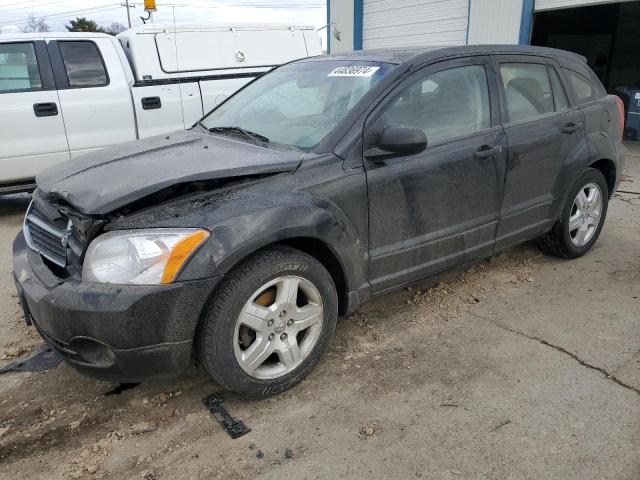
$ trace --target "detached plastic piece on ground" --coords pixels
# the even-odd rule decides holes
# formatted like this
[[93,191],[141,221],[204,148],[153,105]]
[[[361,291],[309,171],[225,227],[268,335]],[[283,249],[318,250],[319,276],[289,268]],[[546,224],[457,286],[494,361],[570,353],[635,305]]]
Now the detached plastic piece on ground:
[[252,430],[245,426],[244,422],[235,420],[226,410],[222,404],[222,400],[212,393],[211,395],[202,400],[204,404],[209,410],[212,415],[218,420],[233,440],[248,433]]
[[60,356],[50,347],[46,345],[38,349],[22,356],[1,368],[0,369],[0,374],[6,373],[12,371],[29,371],[38,372],[47,370],[57,366],[62,360]]

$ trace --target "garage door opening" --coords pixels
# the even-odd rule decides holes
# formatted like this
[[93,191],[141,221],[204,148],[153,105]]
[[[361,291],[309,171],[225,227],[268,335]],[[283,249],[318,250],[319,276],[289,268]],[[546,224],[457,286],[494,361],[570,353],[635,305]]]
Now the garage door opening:
[[626,2],[612,4],[537,12],[534,17],[534,21],[531,44],[563,49],[578,53],[586,57],[590,66],[601,80],[609,92],[613,93],[616,87],[630,87],[640,83],[640,2]]
[[589,64],[609,92],[619,95],[623,100],[627,112],[625,138],[636,140],[640,139],[640,1],[632,1],[593,6],[569,8],[545,11],[535,13],[531,42],[532,45],[552,47],[576,52],[586,57]]

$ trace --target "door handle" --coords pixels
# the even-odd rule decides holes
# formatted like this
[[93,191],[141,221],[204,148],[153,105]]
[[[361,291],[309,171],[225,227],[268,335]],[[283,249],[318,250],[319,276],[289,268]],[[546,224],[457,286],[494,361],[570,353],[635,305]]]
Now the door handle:
[[474,158],[481,159],[488,158],[496,154],[501,153],[502,149],[502,146],[496,146],[484,145],[473,154]]
[[153,109],[157,109],[161,108],[161,102],[160,97],[156,96],[152,97],[145,97],[141,99],[142,108],[145,110]]
[[54,116],[58,115],[58,110],[56,102],[47,102],[45,103],[39,103],[33,104],[33,108],[35,116],[38,117]]
[[563,133],[570,134],[577,131],[578,130],[582,127],[582,123],[578,123],[570,122],[563,127],[562,130]]

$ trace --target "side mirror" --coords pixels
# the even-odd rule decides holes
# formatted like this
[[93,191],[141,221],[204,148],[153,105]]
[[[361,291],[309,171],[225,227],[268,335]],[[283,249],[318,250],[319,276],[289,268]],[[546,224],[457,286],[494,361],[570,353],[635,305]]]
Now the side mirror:
[[427,146],[427,139],[423,130],[413,126],[405,125],[389,125],[382,130],[377,139],[375,147],[365,152],[365,157],[372,160],[377,159],[383,159],[398,156],[403,156],[416,154],[425,150]]

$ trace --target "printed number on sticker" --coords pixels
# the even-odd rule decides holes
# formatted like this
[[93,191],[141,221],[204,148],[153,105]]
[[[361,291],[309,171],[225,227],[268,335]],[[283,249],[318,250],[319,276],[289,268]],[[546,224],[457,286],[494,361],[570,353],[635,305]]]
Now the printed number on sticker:
[[342,67],[338,67],[329,73],[329,77],[335,76],[362,77],[369,77],[373,75],[380,67],[376,66],[344,66]]

